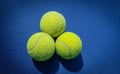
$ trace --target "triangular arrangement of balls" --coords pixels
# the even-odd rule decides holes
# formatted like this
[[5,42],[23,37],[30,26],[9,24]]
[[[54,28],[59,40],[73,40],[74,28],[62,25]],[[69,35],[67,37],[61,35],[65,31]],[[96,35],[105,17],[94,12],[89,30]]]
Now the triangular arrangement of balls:
[[[51,58],[55,52],[56,51],[59,56],[64,59],[72,59],[78,56],[80,53],[82,49],[82,42],[79,36],[72,32],[65,32],[66,26],[66,21],[63,15],[58,12],[54,11],[50,11],[46,13],[45,13],[42,17],[40,21],[40,28],[42,32],[39,32],[32,35],[29,39],[27,43],[27,51],[28,53],[34,60],[39,61],[45,61]],[[54,38],[56,38],[56,41],[54,41]]]

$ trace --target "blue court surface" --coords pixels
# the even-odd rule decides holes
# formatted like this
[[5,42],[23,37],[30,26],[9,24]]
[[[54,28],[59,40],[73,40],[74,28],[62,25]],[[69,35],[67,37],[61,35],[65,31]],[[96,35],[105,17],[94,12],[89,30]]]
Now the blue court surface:
[[[0,74],[120,74],[120,0],[0,0]],[[66,60],[62,59],[58,56],[56,54],[49,60],[45,62],[38,62],[32,59],[31,58],[27,53],[26,45],[27,41],[31,35],[37,32],[40,32],[39,23],[41,18],[44,13],[48,12],[49,11],[57,11],[64,15],[64,18],[65,16],[67,22],[67,26],[66,31],[70,31],[76,33],[82,40],[83,44],[83,48],[81,53],[77,58],[70,60]]]

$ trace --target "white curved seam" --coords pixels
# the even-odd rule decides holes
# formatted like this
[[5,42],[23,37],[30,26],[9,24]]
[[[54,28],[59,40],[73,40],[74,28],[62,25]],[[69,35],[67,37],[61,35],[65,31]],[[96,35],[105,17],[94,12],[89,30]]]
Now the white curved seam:
[[71,58],[71,50],[69,46],[63,42],[57,42],[63,45],[68,49],[69,53],[69,58]]
[[64,25],[62,23],[62,26],[59,31],[58,31],[52,34],[54,35],[62,30]]
[[38,43],[40,40],[42,36],[39,36],[39,37],[36,41],[33,47],[32,48],[31,47],[29,51],[35,48]]

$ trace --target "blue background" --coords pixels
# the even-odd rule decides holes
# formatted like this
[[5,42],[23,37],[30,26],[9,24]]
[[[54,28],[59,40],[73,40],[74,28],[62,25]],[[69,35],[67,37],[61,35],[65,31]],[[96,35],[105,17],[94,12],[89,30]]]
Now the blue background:
[[[118,0],[0,0],[0,74],[39,74],[43,73],[47,74],[101,74],[120,74],[120,1]],[[76,58],[72,60],[64,60],[55,54],[51,59],[45,62],[38,62],[34,60],[33,60],[28,56],[26,46],[27,41],[30,36],[35,33],[40,31],[39,25],[40,19],[44,13],[53,10],[54,10],[59,12],[63,14],[66,19],[67,23],[67,26],[66,31],[71,31],[75,33],[79,36],[81,37],[83,44],[83,49],[80,55]]]

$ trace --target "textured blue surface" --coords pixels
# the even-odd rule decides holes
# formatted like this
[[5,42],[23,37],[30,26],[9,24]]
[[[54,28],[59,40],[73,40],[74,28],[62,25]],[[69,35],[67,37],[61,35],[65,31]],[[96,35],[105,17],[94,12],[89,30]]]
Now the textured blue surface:
[[[120,1],[118,0],[0,0],[0,59],[0,74],[43,74],[41,73],[56,74],[120,74]],[[83,49],[80,55],[76,58],[72,60],[67,61],[60,58],[57,55],[53,56],[53,58],[48,61],[44,62],[38,62],[33,60],[28,56],[26,46],[27,41],[30,36],[35,33],[40,31],[39,26],[39,22],[42,15],[46,12],[53,10],[57,11],[61,13],[65,16],[67,23],[67,27],[66,31],[71,31],[79,35],[81,38],[83,42]]]

